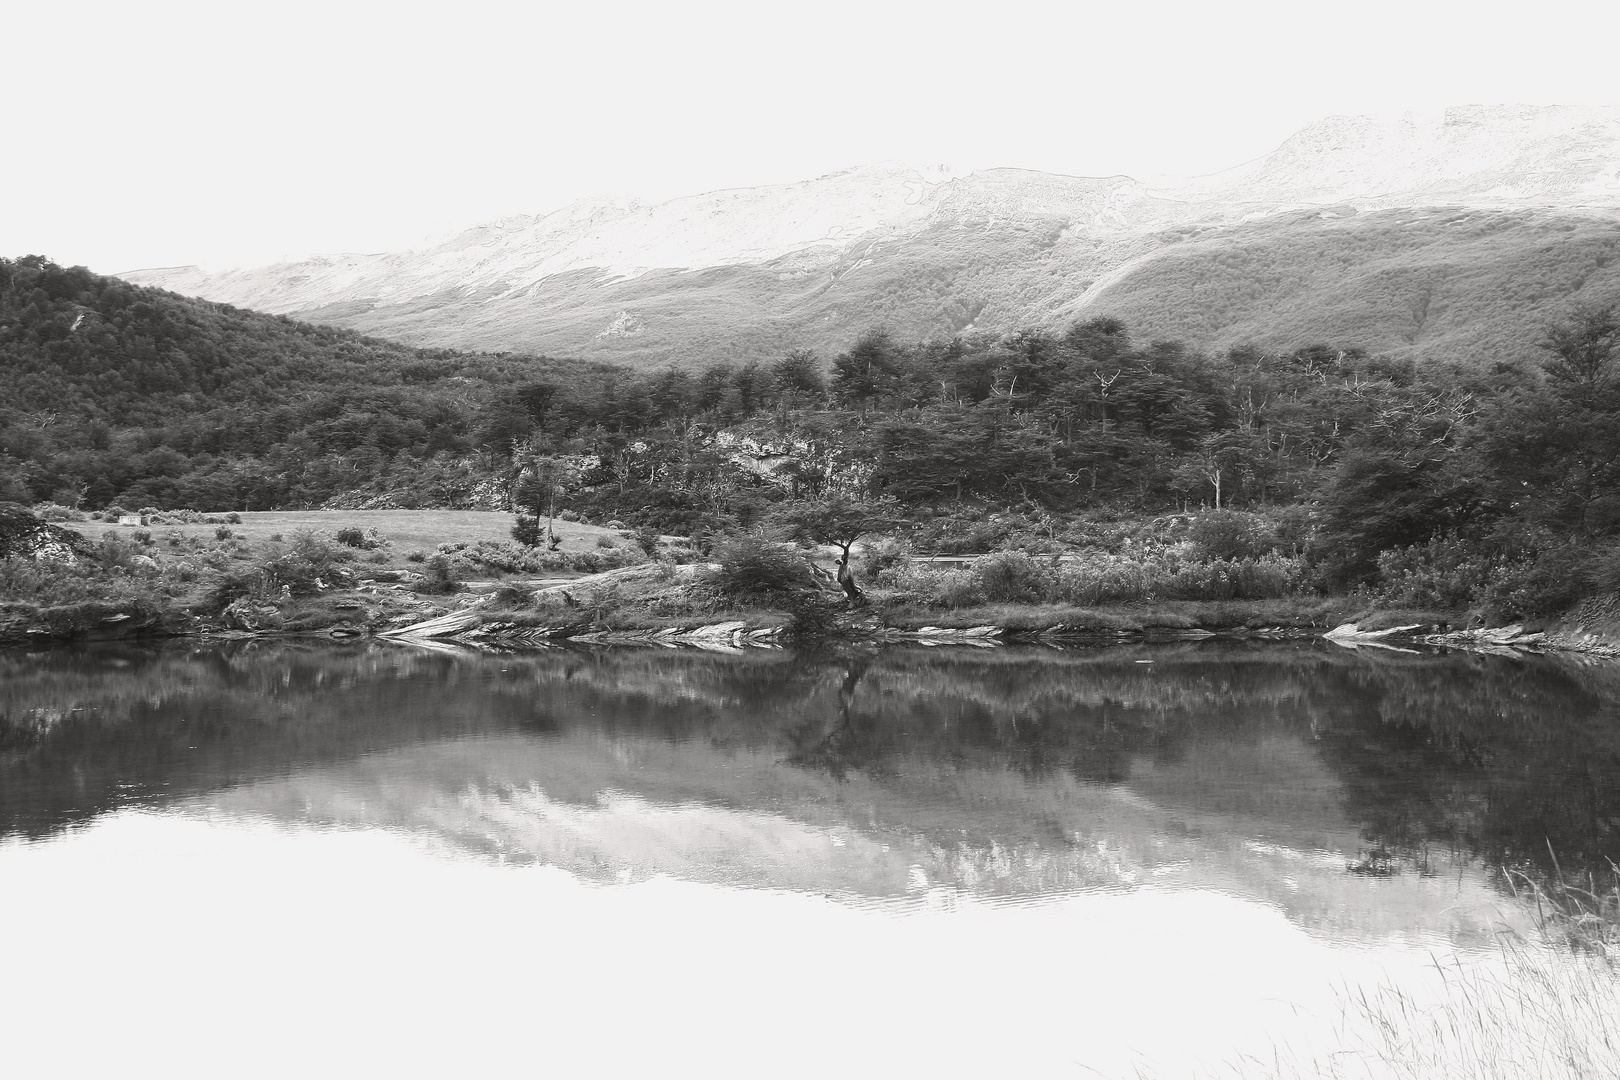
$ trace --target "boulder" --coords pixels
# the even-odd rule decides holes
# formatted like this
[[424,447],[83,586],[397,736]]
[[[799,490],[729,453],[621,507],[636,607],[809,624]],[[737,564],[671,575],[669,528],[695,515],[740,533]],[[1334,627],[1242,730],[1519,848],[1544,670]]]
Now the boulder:
[[41,521],[27,508],[15,503],[0,503],[0,558],[27,558],[43,561],[73,563],[92,552],[93,546],[75,531]]

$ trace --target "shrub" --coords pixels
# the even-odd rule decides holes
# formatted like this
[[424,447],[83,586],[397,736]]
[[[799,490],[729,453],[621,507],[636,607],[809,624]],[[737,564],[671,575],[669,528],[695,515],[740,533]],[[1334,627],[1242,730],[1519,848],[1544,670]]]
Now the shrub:
[[618,546],[615,538],[608,534],[599,534],[595,541],[596,547],[600,549],[612,549]]
[[404,556],[405,560],[412,563],[423,563],[427,557],[425,552],[418,550],[413,550]]
[[81,521],[85,520],[85,515],[66,506],[51,502],[35,504],[31,509],[37,518],[49,522]]
[[109,530],[103,534],[94,551],[95,561],[105,570],[128,570],[134,565],[133,561],[137,553],[134,546],[117,533]]
[[338,529],[334,535],[336,542],[354,548],[364,548],[366,540],[365,533],[360,527],[350,526]]
[[799,592],[817,587],[804,556],[794,547],[745,533],[725,538],[715,546],[716,561],[721,565],[709,581],[717,592],[725,598],[744,603],[776,603]]
[[632,535],[633,542],[649,557],[657,557],[660,541],[660,535],[657,530],[649,526],[644,525],[637,528]]
[[284,589],[292,595],[308,595],[343,580],[348,574],[339,564],[340,552],[328,538],[308,530],[297,530],[287,550],[264,559],[257,568],[263,576],[265,591],[275,593]]
[[390,557],[386,552],[380,551],[374,551],[366,557],[366,561],[375,564],[385,564],[390,561]]
[[884,570],[876,576],[875,583],[879,587],[891,589],[924,605],[951,609],[976,606],[985,602],[985,596],[977,574],[971,569],[944,570],[922,567],[907,563]]
[[449,558],[443,554],[435,554],[425,561],[422,580],[415,584],[414,589],[418,593],[439,595],[453,593],[461,588],[460,579]]
[[234,536],[233,532],[228,526],[220,525],[215,529],[214,533],[216,540],[223,541],[229,540]]
[[865,577],[874,578],[886,570],[904,564],[907,560],[907,546],[900,541],[889,537],[884,537],[863,547],[860,557],[860,567]]
[[284,538],[282,533],[277,532],[270,535],[269,540],[275,543],[282,543]]
[[1595,560],[1591,552],[1574,544],[1560,544],[1543,549],[1535,555],[1500,560],[1485,583],[1476,590],[1473,598],[1486,622],[1547,618],[1558,615],[1577,604],[1597,582],[1607,562],[1601,555]]
[[496,607],[507,609],[520,609],[532,606],[534,601],[533,587],[521,587],[511,584],[502,584],[494,592],[491,603]]
[[1378,555],[1379,584],[1375,592],[1376,598],[1384,603],[1405,607],[1453,609],[1469,605],[1503,568],[1476,545],[1463,540],[1454,534],[1432,538],[1424,544],[1386,550]]
[[538,517],[523,515],[518,515],[516,523],[511,530],[511,535],[514,541],[526,547],[534,547],[539,545],[542,535]]
[[1044,599],[1049,593],[1053,578],[1051,571],[1023,552],[1003,551],[990,554],[974,561],[972,568],[985,597],[992,602],[1034,602]]
[[1203,512],[1193,518],[1188,526],[1189,539],[1198,558],[1208,560],[1256,559],[1274,549],[1276,541],[1264,519],[1255,514],[1223,509]]
[[240,524],[243,522],[240,514],[236,512],[232,512],[225,515],[225,521],[229,524]]

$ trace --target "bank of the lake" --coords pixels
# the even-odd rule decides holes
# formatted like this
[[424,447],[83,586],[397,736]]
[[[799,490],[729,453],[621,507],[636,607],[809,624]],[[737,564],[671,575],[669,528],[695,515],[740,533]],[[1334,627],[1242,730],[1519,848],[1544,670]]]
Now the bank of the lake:
[[788,640],[1073,641],[1324,633],[1352,623],[1366,644],[1377,634],[1476,648],[1529,647],[1599,653],[1620,652],[1620,600],[1590,596],[1559,620],[1486,622],[1478,609],[1401,606],[1366,590],[1349,595],[1319,595],[1304,587],[1281,562],[1191,558],[1172,549],[1131,556],[1102,553],[1047,558],[1009,550],[939,565],[876,545],[861,556],[863,593],[846,598],[828,548],[818,554],[747,538],[720,542],[707,564],[684,538],[645,535],[579,522],[554,521],[555,543],[526,549],[500,537],[510,515],[469,511],[351,511],[152,514],[121,528],[89,521],[45,523],[21,507],[9,507],[0,541],[0,648],[145,637],[403,636],[496,644],[568,640],[697,644],[726,638],[758,645]]

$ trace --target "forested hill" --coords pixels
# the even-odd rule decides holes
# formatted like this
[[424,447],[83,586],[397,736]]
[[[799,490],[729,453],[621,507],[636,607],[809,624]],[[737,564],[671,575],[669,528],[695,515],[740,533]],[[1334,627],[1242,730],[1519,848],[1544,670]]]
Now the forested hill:
[[1322,344],[1280,354],[1244,346],[1209,355],[1170,341],[1137,342],[1118,319],[1086,319],[1064,328],[908,342],[875,328],[832,358],[792,351],[769,361],[650,371],[522,356],[426,352],[162,293],[29,258],[0,266],[0,500],[216,510],[350,506],[449,507],[565,504],[588,517],[712,539],[760,524],[786,527],[825,500],[871,500],[857,520],[885,522],[924,548],[983,550],[998,544],[1090,544],[1087,521],[1208,508],[1251,511],[1275,536],[1265,544],[1308,554],[1326,582],[1342,585],[1379,572],[1389,552],[1416,545],[1465,569],[1512,567],[1527,596],[1580,587],[1582,567],[1620,565],[1620,306],[1576,309],[1544,332],[1540,361],[1439,366]]
[[98,507],[119,498],[139,504],[256,506],[308,504],[371,479],[390,462],[476,453],[480,417],[512,384],[566,371],[571,379],[610,370],[604,366],[529,356],[483,355],[420,349],[148,288],[31,256],[0,264],[0,499],[78,501]]

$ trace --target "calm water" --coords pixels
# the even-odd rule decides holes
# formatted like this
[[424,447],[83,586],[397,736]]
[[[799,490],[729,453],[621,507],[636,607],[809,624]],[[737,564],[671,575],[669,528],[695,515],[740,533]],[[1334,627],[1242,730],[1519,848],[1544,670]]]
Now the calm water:
[[0,655],[0,1049],[8,1075],[105,1075],[155,1061],[170,1075],[664,1075],[1187,1075],[1300,1039],[1329,1047],[1349,989],[1382,981],[1421,990],[1438,957],[1493,963],[1498,933],[1534,924],[1504,873],[1582,875],[1620,859],[1620,670],[1565,660],[1360,652],[1306,642],[1074,651],[893,649],[840,657],[621,650],[489,656],[379,646],[124,648]]

